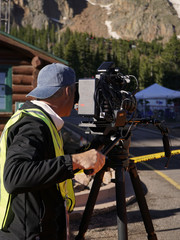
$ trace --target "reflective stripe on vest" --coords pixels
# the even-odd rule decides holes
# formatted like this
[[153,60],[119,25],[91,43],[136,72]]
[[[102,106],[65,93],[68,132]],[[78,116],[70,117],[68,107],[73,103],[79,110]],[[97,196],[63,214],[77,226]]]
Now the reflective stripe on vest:
[[[27,109],[25,110],[19,110],[10,118],[5,127],[1,135],[0,144],[0,167],[1,171],[0,175],[1,179],[0,194],[0,228],[4,230],[6,230],[6,226],[8,225],[10,220],[12,216],[11,207],[10,209],[12,199],[12,195],[7,193],[3,183],[3,176],[4,166],[6,159],[6,154],[7,138],[8,132],[10,128],[11,127],[23,117],[26,115],[28,115],[39,118],[45,122],[49,128],[51,133],[54,147],[56,156],[60,156],[64,155],[63,146],[63,142],[61,134],[60,136],[57,130],[53,124],[45,114],[45,113],[38,109]],[[75,199],[73,187],[71,179],[67,179],[67,180],[56,185],[58,190],[60,189],[61,194],[66,203],[67,210],[70,212],[73,210],[75,203]]]

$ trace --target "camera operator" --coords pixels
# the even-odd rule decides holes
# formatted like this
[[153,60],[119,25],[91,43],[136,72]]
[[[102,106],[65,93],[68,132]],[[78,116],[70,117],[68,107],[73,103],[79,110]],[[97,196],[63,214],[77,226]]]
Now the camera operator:
[[13,115],[6,125],[1,137],[1,144],[0,148],[1,160],[1,182],[1,198],[0,202],[1,212],[1,224],[0,239],[5,240],[11,239],[36,240],[49,240],[66,239],[66,230],[65,209],[64,202],[66,202],[68,210],[71,212],[74,204],[74,198],[71,181],[65,181],[74,178],[74,171],[81,169],[89,169],[93,170],[92,175],[99,171],[105,163],[105,156],[94,149],[81,153],[69,155],[64,155],[62,138],[59,132],[63,125],[63,121],[60,117],[69,116],[73,106],[75,89],[75,74],[72,69],[62,64],[54,63],[44,67],[39,73],[37,83],[37,87],[27,95],[35,98],[37,100],[28,101]]

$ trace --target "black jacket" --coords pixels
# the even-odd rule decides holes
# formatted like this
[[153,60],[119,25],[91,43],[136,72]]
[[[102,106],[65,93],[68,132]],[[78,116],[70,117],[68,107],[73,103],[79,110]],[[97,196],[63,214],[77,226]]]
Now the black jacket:
[[[63,199],[57,190],[56,183],[63,181],[74,176],[72,168],[72,161],[70,155],[55,157],[55,152],[50,131],[46,124],[41,120],[31,116],[25,116],[9,130],[7,144],[8,148],[7,153],[7,157],[4,169],[4,184],[7,191],[13,196],[12,209],[14,216],[13,220],[8,229],[9,233],[0,232],[3,236],[3,240],[7,239],[30,240],[38,239],[37,235],[43,240],[56,240],[64,239],[65,223],[65,215]],[[44,110],[30,102],[26,102],[23,106],[22,109],[33,108],[38,108],[44,111]]]

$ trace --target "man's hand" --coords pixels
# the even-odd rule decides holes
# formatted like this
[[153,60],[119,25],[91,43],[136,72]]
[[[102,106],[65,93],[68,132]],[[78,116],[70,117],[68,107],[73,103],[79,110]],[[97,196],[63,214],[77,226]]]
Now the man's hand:
[[72,154],[73,168],[73,170],[81,169],[85,169],[86,170],[91,169],[93,170],[91,174],[89,175],[93,175],[95,174],[104,166],[105,162],[105,156],[101,153],[94,149],[91,149],[91,150],[81,153],[76,154]]

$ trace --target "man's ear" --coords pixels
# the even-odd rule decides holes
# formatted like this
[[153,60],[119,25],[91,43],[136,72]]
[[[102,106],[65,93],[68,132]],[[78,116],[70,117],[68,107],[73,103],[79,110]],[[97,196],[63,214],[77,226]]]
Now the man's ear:
[[71,92],[71,90],[69,86],[65,87],[65,92],[66,96],[69,96]]

